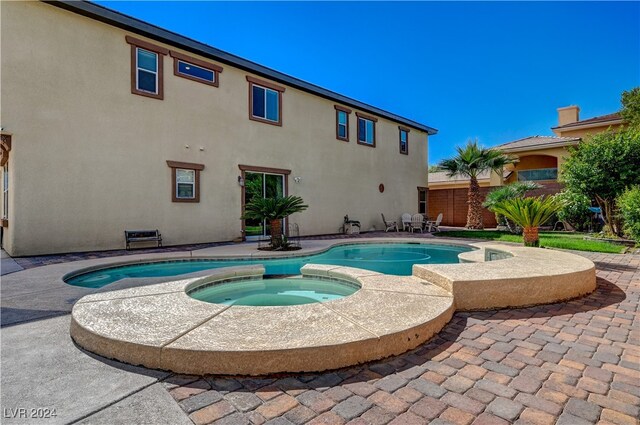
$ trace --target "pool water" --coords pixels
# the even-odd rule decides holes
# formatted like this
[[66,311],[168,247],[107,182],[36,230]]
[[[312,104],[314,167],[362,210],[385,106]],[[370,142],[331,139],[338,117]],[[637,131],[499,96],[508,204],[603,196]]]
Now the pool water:
[[381,244],[359,244],[339,246],[330,249],[320,254],[305,256],[285,258],[225,260],[208,260],[196,259],[174,260],[109,267],[65,278],[65,282],[72,285],[90,288],[98,288],[125,278],[171,277],[216,268],[260,264],[265,266],[265,275],[299,275],[301,267],[309,263],[354,267],[394,275],[411,275],[413,264],[439,264],[458,263],[458,253],[470,251],[471,247],[430,244],[408,243],[383,243]]
[[201,289],[197,288],[189,293],[190,296],[201,301],[220,304],[250,306],[284,306],[324,302],[342,298],[352,294],[358,290],[357,286],[333,280],[325,280],[299,277],[301,278],[282,278],[236,281],[208,286]]

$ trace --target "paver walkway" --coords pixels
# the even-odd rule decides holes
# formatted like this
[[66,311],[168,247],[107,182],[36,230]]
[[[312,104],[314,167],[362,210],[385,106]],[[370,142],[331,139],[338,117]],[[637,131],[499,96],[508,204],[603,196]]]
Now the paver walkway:
[[282,376],[265,378],[235,378],[172,376],[162,384],[196,424],[400,424],[567,424],[637,424],[640,413],[640,333],[638,319],[638,307],[640,299],[640,256],[579,253],[593,260],[598,268],[598,288],[592,295],[569,302],[529,308],[455,314],[452,320],[436,338],[412,352],[383,361],[326,373]]
[[[215,423],[220,424],[448,424],[637,424],[640,413],[640,333],[638,318],[640,295],[640,255],[575,253],[594,260],[598,270],[598,288],[593,294],[570,302],[529,308],[455,314],[452,320],[435,339],[411,352],[387,360],[325,373],[254,378],[190,377],[136,368],[94,356],[75,348],[68,336],[69,317],[66,310],[57,317],[2,328],[2,408],[58,407],[58,418],[36,423],[143,424]],[[25,268],[70,260],[59,256],[32,258]],[[12,418],[3,410],[2,423],[34,423],[28,419]],[[58,305],[39,294],[35,298],[50,309]],[[76,254],[79,260],[103,254]],[[61,300],[76,298],[61,293]]]

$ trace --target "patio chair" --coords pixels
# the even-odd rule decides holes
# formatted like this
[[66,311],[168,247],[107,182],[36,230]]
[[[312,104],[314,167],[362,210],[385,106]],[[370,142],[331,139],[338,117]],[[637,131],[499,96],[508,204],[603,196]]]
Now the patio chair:
[[381,214],[383,222],[385,226],[385,232],[387,232],[390,230],[395,229],[396,233],[397,232],[399,231],[398,227],[397,222],[393,221],[387,221],[384,215],[385,214]]
[[411,231],[413,232],[417,229],[419,229],[422,234],[423,232],[424,221],[424,217],[423,215],[418,213],[419,214],[415,214],[411,217],[411,221],[410,225],[411,227]]
[[403,225],[403,231],[409,231],[411,228],[411,215],[408,213],[403,213],[401,217],[402,227]]
[[439,213],[435,221],[428,221],[427,220],[426,225],[428,228],[428,232],[437,231],[438,231],[439,227],[440,224],[443,218],[443,213]]

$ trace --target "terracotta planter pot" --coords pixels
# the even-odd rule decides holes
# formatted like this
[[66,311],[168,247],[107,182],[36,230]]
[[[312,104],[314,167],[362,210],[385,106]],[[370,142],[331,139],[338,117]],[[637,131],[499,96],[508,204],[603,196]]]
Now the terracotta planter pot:
[[525,227],[523,230],[524,244],[525,246],[534,247],[539,247],[539,240],[538,227]]

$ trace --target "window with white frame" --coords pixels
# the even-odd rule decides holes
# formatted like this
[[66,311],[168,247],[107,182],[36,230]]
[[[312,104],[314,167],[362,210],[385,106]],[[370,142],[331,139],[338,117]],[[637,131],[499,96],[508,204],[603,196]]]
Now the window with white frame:
[[358,143],[371,146],[375,146],[375,121],[361,116],[358,119]]
[[180,60],[178,60],[177,65],[178,73],[183,75],[202,80],[211,83],[215,83],[215,72],[211,70]]
[[138,47],[136,49],[136,86],[137,90],[153,94],[159,94],[158,81],[158,54]]
[[249,119],[277,126],[282,126],[282,99],[286,88],[269,81],[259,79],[252,76],[245,76],[249,84]]
[[196,179],[196,171],[189,169],[181,169],[177,168],[176,171],[176,199],[195,199]]
[[399,150],[401,154],[408,154],[408,130],[400,127],[399,132]]
[[271,89],[254,84],[252,87],[252,115],[253,117],[275,122],[279,122],[280,108],[279,92]]
[[200,173],[204,168],[204,164],[199,164],[174,161],[166,161],[172,172],[172,202],[187,202],[198,203],[200,200]]

